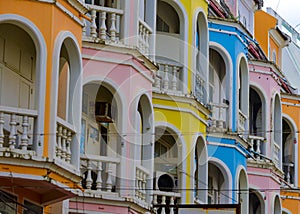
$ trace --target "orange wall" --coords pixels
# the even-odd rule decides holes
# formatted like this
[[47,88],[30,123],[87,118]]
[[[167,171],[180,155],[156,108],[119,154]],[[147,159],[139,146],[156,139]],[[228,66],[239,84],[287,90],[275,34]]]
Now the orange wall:
[[255,35],[254,35],[256,40],[258,41],[262,49],[267,56],[268,56],[269,35],[269,31],[270,29],[275,27],[277,22],[276,18],[261,10],[257,10],[259,11],[256,11],[254,17]]
[[[50,133],[49,127],[50,127],[49,121],[50,117],[50,108],[55,105],[50,103],[51,92],[52,72],[52,65],[53,49],[56,37],[62,31],[68,31],[72,32],[77,39],[77,41],[81,47],[82,30],[81,26],[53,4],[47,3],[43,3],[35,1],[27,0],[10,0],[8,1],[0,1],[0,14],[17,14],[24,17],[28,19],[35,24],[42,34],[46,43],[47,51],[47,63],[46,84],[46,88],[45,115],[45,126],[44,133]],[[78,17],[81,15],[64,0],[58,0],[61,4]],[[44,156],[48,157],[49,140],[48,135],[45,135],[44,142]]]
[[[286,102],[291,104],[293,105],[289,105],[283,104],[282,107],[282,112],[292,118],[295,123],[296,127],[297,130],[295,131],[299,130],[300,124],[300,101],[300,97],[297,97],[298,100],[291,99],[287,98],[282,98],[282,102]],[[281,201],[283,202],[283,206],[294,213],[299,213],[300,209],[300,202],[299,200],[289,199],[285,199]],[[300,197],[300,194],[282,192],[283,193],[280,194],[285,195]],[[300,138],[300,134],[298,133],[297,132],[298,138],[298,154],[300,154],[300,148],[299,144]],[[300,178],[300,173],[298,170],[298,178]],[[298,159],[298,167],[300,163],[300,159]],[[298,186],[299,186],[299,181],[298,179],[298,184],[295,185]],[[295,106],[298,105],[299,105],[299,106]]]

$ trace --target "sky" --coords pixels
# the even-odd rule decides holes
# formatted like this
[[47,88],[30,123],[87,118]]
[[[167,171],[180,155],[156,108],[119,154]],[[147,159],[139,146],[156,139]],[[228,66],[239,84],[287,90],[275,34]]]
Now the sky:
[[296,27],[299,33],[300,31],[300,0],[264,0],[264,9],[268,7],[270,7],[274,10],[290,24],[291,26]]

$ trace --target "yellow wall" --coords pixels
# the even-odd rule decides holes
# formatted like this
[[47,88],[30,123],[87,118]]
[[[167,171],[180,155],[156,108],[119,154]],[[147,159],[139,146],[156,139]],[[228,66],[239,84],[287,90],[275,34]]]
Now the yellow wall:
[[275,27],[277,22],[276,18],[261,10],[257,10],[259,11],[256,11],[254,17],[255,35],[254,35],[256,40],[257,40],[265,54],[268,56],[269,50],[268,51],[269,43],[269,30]]

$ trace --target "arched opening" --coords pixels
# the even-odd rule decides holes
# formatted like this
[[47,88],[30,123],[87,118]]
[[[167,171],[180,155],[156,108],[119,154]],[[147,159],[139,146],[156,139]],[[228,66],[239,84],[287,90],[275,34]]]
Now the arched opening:
[[140,148],[138,152],[137,150],[137,155],[136,160],[141,160],[141,164],[146,167],[150,167],[150,163],[146,164],[151,160],[152,160],[152,148],[151,144],[152,138],[151,136],[153,132],[153,116],[151,107],[151,103],[146,95],[142,95],[139,100],[137,110],[136,112],[137,116],[136,120],[137,120],[136,130],[138,134],[137,136],[137,140],[138,148]]
[[[180,193],[178,193],[177,189],[180,188],[180,176],[178,166],[179,168],[178,155],[178,136],[174,131],[169,128],[160,126],[155,128],[155,139],[154,158],[154,192],[155,204],[162,204],[164,199],[166,204],[167,205],[180,203]],[[174,193],[174,196],[170,196],[169,192]],[[162,212],[163,208],[158,210],[158,213]],[[170,212],[167,208],[166,213]],[[156,190],[160,190],[159,192],[155,191]]]
[[[114,158],[118,158],[121,153],[121,149],[122,145],[119,130],[121,122],[119,116],[120,107],[119,104],[118,96],[112,87],[104,83],[90,82],[83,86],[82,112],[80,152],[81,152],[83,157],[88,156],[85,158],[81,158],[82,166],[83,166],[82,171],[88,170],[93,171],[97,174],[96,182],[101,182],[97,190],[114,191],[118,181],[119,176],[118,174],[120,165],[113,161]],[[85,177],[86,183],[91,182],[91,173]],[[111,160],[104,157],[109,157],[113,159]],[[95,159],[89,157],[99,157]],[[102,161],[103,159],[107,161]]]
[[252,149],[257,155],[261,154],[266,155],[266,146],[264,142],[264,140],[266,137],[266,117],[266,107],[264,97],[262,96],[260,91],[255,87],[251,86],[250,88],[249,107],[249,123],[250,129],[249,127],[250,135],[249,137],[252,141]]
[[222,204],[231,203],[230,191],[228,191],[231,187],[230,188],[229,176],[223,166],[217,163],[210,160],[208,163],[208,198],[207,202],[210,204]]
[[274,201],[274,212],[272,213],[277,214],[281,214],[282,213],[281,208],[281,204],[280,199],[278,195],[276,195]]
[[203,203],[205,203],[207,198],[207,191],[203,190],[207,188],[207,177],[208,167],[207,160],[208,162],[207,155],[207,150],[205,142],[202,137],[198,137],[195,147],[195,167],[194,178],[195,198],[198,200]]
[[195,69],[196,73],[195,74],[195,95],[198,100],[203,103],[207,103],[208,96],[207,89],[208,76],[207,72],[208,72],[207,68],[208,46],[208,40],[207,23],[206,18],[202,12],[201,11],[198,15],[196,24],[195,37],[195,64],[196,62]]
[[33,37],[20,26],[8,23],[1,23],[0,26],[0,113],[0,121],[2,121],[2,126],[0,132],[3,131],[4,136],[0,137],[2,142],[0,147],[6,147],[12,149],[16,149],[31,150],[37,147],[36,142],[37,137],[35,134],[38,128],[37,126],[37,111],[40,104],[39,96],[40,90],[40,86],[44,83],[39,83],[40,72],[42,72],[36,68],[40,66],[36,63],[41,60],[41,56],[36,54],[40,47],[36,47]]
[[295,159],[296,155],[295,154],[297,150],[296,149],[295,143],[296,139],[295,132],[294,128],[291,123],[288,119],[283,117],[282,122],[282,166],[284,173],[284,179],[287,183],[291,185],[295,185],[295,174],[296,176],[295,165],[296,161]]
[[155,59],[159,66],[159,70],[157,73],[157,77],[154,86],[160,90],[169,92],[182,93],[186,82],[186,74],[184,73],[185,55],[186,47],[185,42],[185,31],[184,25],[183,12],[177,2],[173,1],[163,0],[158,0],[157,3],[156,21],[155,54]]
[[245,58],[243,56],[240,61],[238,69],[239,69],[238,89],[239,97],[239,107],[238,105],[239,110],[238,114],[239,114],[239,120],[238,128],[240,132],[245,133],[248,128],[248,124],[249,104],[249,76],[248,65]]
[[241,205],[241,213],[246,214],[248,213],[249,194],[248,185],[248,181],[246,171],[243,169],[242,169],[239,174],[238,181],[238,190],[239,188],[238,196],[238,200]]
[[265,207],[263,197],[257,191],[253,189],[249,189],[249,214],[260,214],[265,213]]
[[211,48],[210,47],[209,54],[209,61],[210,65],[209,66],[209,101],[212,111],[212,122],[211,127],[212,131],[224,131],[228,128],[229,114],[229,103],[230,103],[229,99],[230,95],[229,84],[229,80],[230,78],[227,72],[227,67],[224,59],[219,52]]
[[274,99],[273,112],[273,140],[273,160],[275,164],[281,167],[282,158],[281,157],[282,139],[282,127],[281,102],[278,94],[276,94]]

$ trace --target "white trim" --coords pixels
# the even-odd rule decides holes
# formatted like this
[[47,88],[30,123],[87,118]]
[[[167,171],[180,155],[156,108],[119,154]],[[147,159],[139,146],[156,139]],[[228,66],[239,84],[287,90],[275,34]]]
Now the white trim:
[[[299,160],[298,153],[298,142],[299,144],[298,139],[299,141],[298,136],[299,135],[295,132],[298,130],[296,123],[294,121],[288,114],[282,113],[282,119],[284,119],[285,118],[292,125],[294,133],[294,139],[296,139],[296,144],[293,145],[295,146],[294,153],[295,157],[294,176],[294,186],[298,186],[298,165],[299,167],[298,158]],[[283,150],[285,149],[283,148],[282,148]]]
[[[44,86],[46,82],[47,62],[47,47],[43,36],[39,29],[35,25],[35,24],[28,19],[24,17],[18,15],[12,14],[2,14],[0,17],[0,23],[10,23],[16,25],[24,30],[29,34],[35,45],[36,51],[36,86],[38,95],[36,95],[37,101],[36,105],[38,113],[36,133],[38,134],[42,134],[45,132],[44,127],[45,119],[44,121],[45,113],[45,88]],[[37,142],[36,148],[37,156],[42,156],[43,154],[44,139],[44,135],[37,135]]]
[[265,192],[263,192],[259,191],[260,187],[256,186],[257,185],[250,184],[249,187],[249,207],[250,205],[250,190],[252,190],[252,192],[255,192],[256,196],[259,200],[261,205],[261,209],[263,212],[261,213],[268,213],[268,205],[267,207],[265,201],[266,196],[267,196]]
[[280,126],[279,131],[282,130],[282,108],[281,97],[279,92],[275,91],[271,99],[272,117],[270,130],[273,130],[271,134],[271,158],[273,161],[274,157],[274,153],[275,143],[278,144],[280,151],[279,150],[278,165],[281,170],[282,168],[282,136],[281,132],[279,137],[280,142],[275,142],[275,135],[278,130],[275,130],[275,105],[276,97],[278,97],[279,104],[279,108],[278,111],[280,115]]
[[82,54],[82,58],[96,61],[112,63],[119,65],[125,65],[130,66],[140,73],[143,76],[149,81],[153,84],[154,83],[154,79],[150,76],[146,74],[143,70],[134,63],[132,61],[133,58],[130,58],[124,61],[124,60],[108,58],[108,57],[93,56],[86,54]]
[[198,120],[199,120],[204,124],[207,126],[208,125],[207,121],[206,121],[196,114],[195,113],[195,112],[189,109],[185,108],[176,107],[161,105],[157,104],[153,104],[153,107],[156,108],[171,110],[179,112],[183,112],[191,114]]
[[[292,198],[288,197],[285,198],[285,196],[281,196],[281,199],[294,199],[295,198],[295,200],[300,200],[300,196],[298,199],[298,197],[290,197]],[[282,212],[285,212],[285,214],[291,214],[293,213],[286,208],[282,208]]]
[[225,79],[226,82],[226,86],[228,87],[228,95],[226,90],[226,93],[227,99],[230,101],[228,110],[228,114],[226,120],[229,130],[232,130],[232,106],[234,105],[232,102],[232,86],[233,85],[229,84],[233,82],[232,70],[233,72],[233,65],[231,57],[226,48],[220,44],[219,43],[210,41],[209,44],[209,48],[210,48],[216,51],[220,54],[224,61],[226,66],[226,73],[225,78],[227,77],[229,79]]
[[[234,188],[232,182],[232,175],[229,168],[228,167],[223,161],[217,158],[213,157],[209,157],[208,160],[208,164],[210,163],[216,166],[223,174],[225,180],[225,182],[227,178],[228,186],[224,189],[230,190]],[[233,191],[228,191],[229,195],[228,193],[226,200],[226,203],[233,203],[232,192]]]
[[[206,189],[208,186],[208,152],[206,142],[206,140],[202,133],[198,132],[192,138],[193,145],[191,148],[192,150],[190,154],[195,154],[196,149],[198,141],[198,139],[201,139],[203,142],[203,149],[205,162],[205,169],[200,173],[204,173],[205,179],[205,181],[201,180],[201,183],[206,186],[204,188]],[[204,191],[204,200],[200,200],[199,198],[194,198],[194,201],[199,201],[204,204],[207,203],[207,191]],[[197,166],[194,165],[194,160],[192,157],[190,163],[192,167],[193,165],[192,170],[194,176]],[[194,189],[195,182],[194,184],[195,179],[192,179],[192,185],[190,188]],[[201,170],[198,168],[199,171],[198,172]],[[202,189],[201,186],[200,189]],[[199,180],[199,177],[198,178]],[[197,195],[198,197],[198,194]]]
[[[271,207],[272,213],[277,214],[281,214],[282,212],[282,206],[279,193],[275,193],[272,198],[272,199],[271,203],[272,201]],[[276,213],[274,212],[275,210],[274,211],[275,207],[276,197],[278,199],[279,203],[280,210],[279,213]]]
[[[178,170],[180,174],[180,177],[181,179],[179,188],[183,188],[183,190],[186,186],[187,185],[186,178],[188,176],[189,172],[184,171],[187,167],[187,163],[186,159],[187,159],[189,154],[187,153],[186,144],[186,143],[183,136],[182,135],[180,130],[174,125],[168,122],[164,121],[158,121],[160,122],[155,122],[154,125],[155,128],[159,127],[163,127],[168,128],[174,133],[176,133],[179,140],[178,142],[177,140],[178,156],[178,163],[181,163],[182,168],[180,169],[178,166]],[[185,192],[181,192],[181,202],[184,203],[187,199],[187,195]]]
[[221,29],[209,28],[209,31],[218,33],[222,33],[230,35],[236,36],[245,47],[249,47],[248,46],[240,36],[235,32],[223,30]]
[[[201,27],[205,28],[204,27],[206,28],[201,30],[206,32],[206,42],[203,42],[206,44],[204,54],[201,50],[201,47],[200,48],[200,59],[205,57],[206,59],[200,62],[201,65],[204,64],[205,72],[204,70],[205,77],[204,82],[205,80],[206,99],[203,103],[208,103],[208,99],[209,95],[208,93],[209,81],[208,75],[209,69],[209,56],[208,58],[209,52],[209,44],[208,46],[209,38],[208,22],[207,17],[205,12],[202,7],[201,9],[200,7],[195,10],[192,23],[193,28],[192,41],[192,49],[195,49],[192,53],[192,72],[194,73],[198,72],[196,70],[197,66],[196,64],[197,60],[195,59],[196,55],[195,56],[196,49],[196,36],[198,25],[198,20],[200,15],[203,18],[206,25]],[[191,91],[195,91],[195,73],[192,78],[191,87]],[[201,42],[199,41],[199,47]],[[198,36],[201,38],[200,34]]]
[[234,148],[235,149],[245,156],[246,156],[248,155],[235,145],[228,144],[215,142],[208,141],[207,143],[208,145],[219,146],[230,148]]
[[[75,36],[71,32],[67,31],[61,31],[57,36],[55,40],[53,51],[52,62],[52,70],[51,99],[51,103],[54,107],[50,109],[50,114],[49,129],[50,127],[49,133],[56,133],[56,127],[57,105],[59,74],[59,61],[61,49],[62,45],[66,42],[66,47],[69,55],[70,69],[70,81],[69,94],[74,95],[70,98],[73,103],[69,103],[72,111],[68,113],[71,113],[71,117],[69,117],[70,123],[75,127],[76,135],[75,140],[72,144],[72,152],[71,163],[76,167],[74,168],[79,169],[80,163],[80,143],[79,143],[81,128],[81,116],[77,116],[81,114],[82,92],[82,68],[81,49],[79,45]],[[51,146],[53,147],[49,146],[49,158],[54,160],[55,156],[55,143]],[[56,135],[49,135],[49,142],[55,142],[56,142]]]
[[[248,191],[249,187],[249,182],[246,169],[244,166],[240,165],[239,165],[236,171],[235,184],[235,189],[239,189],[239,185],[240,177],[243,170],[246,180],[246,188]],[[244,214],[248,214],[249,210],[248,208],[249,204],[249,192],[247,192],[246,198],[246,202],[242,201],[242,204],[246,205],[246,213],[243,209],[241,205],[241,212]],[[240,193],[237,190],[235,193],[235,199],[238,200],[239,196],[239,194],[244,194],[246,193],[243,191]],[[243,189],[242,187],[242,191]],[[245,210],[245,207],[244,208]]]

